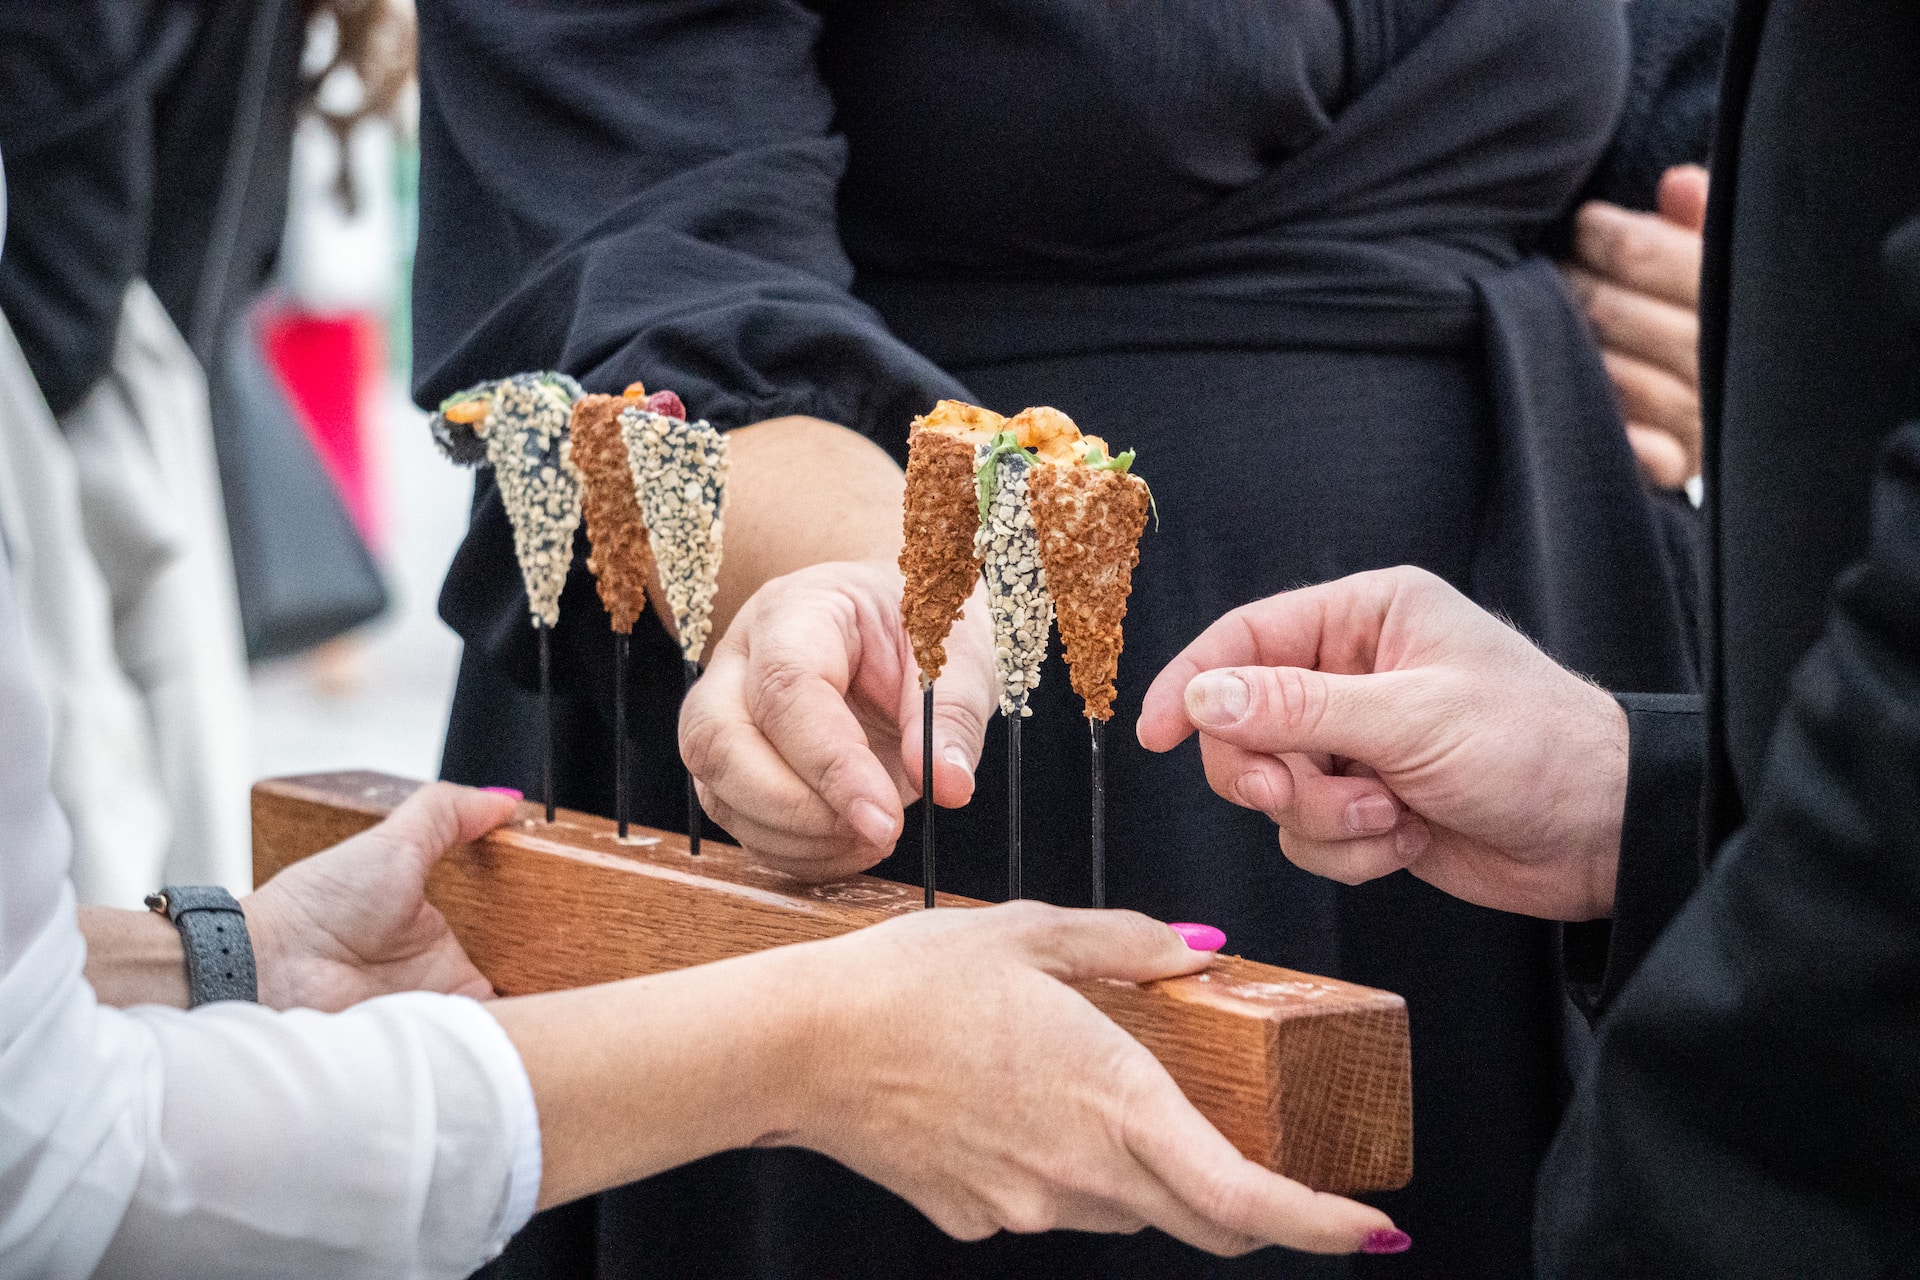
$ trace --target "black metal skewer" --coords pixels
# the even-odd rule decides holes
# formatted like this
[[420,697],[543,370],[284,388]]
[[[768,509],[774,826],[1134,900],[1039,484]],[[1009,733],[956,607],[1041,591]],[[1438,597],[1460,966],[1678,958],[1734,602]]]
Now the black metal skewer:
[[[704,815],[698,800],[694,777],[689,769],[686,774],[686,790],[689,852],[691,857],[699,857],[701,850],[701,832]],[[696,659],[684,659],[684,672],[685,690],[689,693],[700,675],[700,665]]]
[[923,864],[924,906],[930,910],[935,906],[936,890],[936,861],[933,770],[933,731],[934,697],[933,683],[929,681],[925,684],[923,698]]
[[618,839],[626,840],[629,832],[629,753],[626,724],[627,703],[626,690],[626,675],[629,662],[630,633],[615,632],[614,708],[615,760],[615,804]]
[[1022,897],[1021,843],[1022,803],[1021,772],[1021,711],[1017,708],[1007,714],[1008,730],[1008,845],[1009,867],[1009,901]]
[[1096,909],[1105,907],[1104,859],[1105,851],[1105,828],[1104,721],[1094,718],[1089,720],[1091,733],[1091,820],[1090,824],[1092,905]]
[[538,638],[540,691],[542,709],[542,793],[545,809],[545,820],[549,823],[555,822],[556,812],[554,789],[554,717],[551,684],[550,628],[543,621],[537,625]]

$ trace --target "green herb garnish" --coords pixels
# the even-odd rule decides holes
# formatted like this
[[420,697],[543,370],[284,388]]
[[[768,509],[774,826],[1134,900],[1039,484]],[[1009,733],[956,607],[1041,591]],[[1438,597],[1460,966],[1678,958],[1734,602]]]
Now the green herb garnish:
[[[1127,450],[1114,457],[1107,457],[1099,445],[1089,445],[1083,463],[1090,468],[1128,474],[1136,456],[1136,450]],[[1154,521],[1156,532],[1159,528],[1160,522],[1156,501],[1149,484],[1142,478],[1143,485],[1147,485],[1150,508]]]
[[1010,454],[1025,452],[1030,459],[1036,455],[1019,447],[1015,433],[1002,430],[991,438],[986,456],[976,472],[976,483],[980,522],[984,526],[988,521],[997,486],[997,467],[1000,460]]

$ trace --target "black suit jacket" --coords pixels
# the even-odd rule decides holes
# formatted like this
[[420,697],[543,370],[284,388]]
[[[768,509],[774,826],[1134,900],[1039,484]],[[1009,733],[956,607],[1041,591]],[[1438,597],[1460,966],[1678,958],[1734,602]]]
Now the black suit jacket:
[[1705,707],[1678,698],[1625,698],[1634,742],[1616,916],[1599,989],[1599,1049],[1542,1174],[1537,1235],[1543,1276],[1887,1276],[1920,1274],[1920,5],[1908,0],[1749,0],[1735,22],[1722,97],[1702,305],[1710,543]]

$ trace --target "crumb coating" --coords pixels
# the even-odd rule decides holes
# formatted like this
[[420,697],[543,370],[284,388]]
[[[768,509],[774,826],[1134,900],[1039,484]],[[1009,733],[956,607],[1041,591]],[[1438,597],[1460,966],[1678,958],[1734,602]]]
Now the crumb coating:
[[704,420],[691,423],[630,404],[618,417],[648,536],[685,659],[698,662],[711,629],[711,614],[721,560],[724,525],[723,507],[728,463],[727,439]]
[[561,374],[517,374],[498,383],[489,416],[484,420],[487,455],[514,532],[515,548],[534,621],[552,628],[559,620],[558,602],[571,566],[573,538],[581,519],[581,488],[579,472],[572,462],[568,429],[572,400],[581,393],[577,383]]
[[1073,689],[1083,698],[1088,719],[1110,720],[1132,571],[1138,560],[1138,543],[1150,510],[1147,485],[1136,476],[1115,471],[1075,466],[1037,465],[1029,473],[1030,506],[1038,536],[1041,560],[1054,602]]
[[584,481],[583,510],[589,545],[588,567],[595,576],[597,590],[617,633],[629,633],[645,608],[646,586],[654,571],[654,559],[618,417],[633,402],[616,395],[586,395],[574,404],[571,428],[571,456]]
[[[996,461],[989,515],[976,534],[976,551],[982,558],[995,646],[996,671],[1000,684],[999,707],[1004,714],[1032,715],[1027,703],[1030,691],[1038,687],[1054,613],[1029,502],[1029,475],[1033,469],[1025,453],[1003,453]],[[976,446],[975,468],[983,467],[992,449],[987,445]]]
[[904,543],[898,563],[905,582],[901,612],[924,683],[938,678],[946,660],[944,642],[961,613],[981,570],[981,558],[974,545],[979,523],[972,444],[935,430],[915,428],[910,438],[904,502]]

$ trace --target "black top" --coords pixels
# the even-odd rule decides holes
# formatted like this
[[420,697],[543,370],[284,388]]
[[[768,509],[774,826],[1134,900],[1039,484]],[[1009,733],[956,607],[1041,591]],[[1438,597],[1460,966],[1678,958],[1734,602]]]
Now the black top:
[[[1920,1273],[1920,165],[1920,8],[1877,1],[1756,0],[1743,6],[1730,48],[1709,220],[1703,315],[1707,488],[1713,526],[1708,699],[1691,727],[1680,707],[1634,714],[1629,809],[1597,1067],[1571,1112],[1542,1185],[1539,1263],[1545,1276],[1902,1276]],[[1674,795],[1702,772],[1683,760],[1705,748],[1707,794]],[[1702,822],[1647,821],[1657,811],[1700,814]],[[1642,767],[1664,753],[1679,768]]]
[[[1531,1185],[1563,1098],[1563,1005],[1551,926],[1462,905],[1405,876],[1351,890],[1300,873],[1275,852],[1270,823],[1209,796],[1195,749],[1150,756],[1133,742],[1130,720],[1147,678],[1220,612],[1298,583],[1399,562],[1427,566],[1513,616],[1567,661],[1622,688],[1690,688],[1678,604],[1600,363],[1538,242],[1563,215],[1605,147],[1628,78],[1620,8],[1507,0],[1112,6],[1003,0],[897,5],[718,0],[554,10],[473,3],[422,7],[422,231],[416,279],[418,389],[424,402],[514,368],[559,367],[599,390],[642,378],[725,428],[789,411],[837,419],[903,453],[907,420],[947,394],[1006,410],[1051,403],[1121,447],[1137,447],[1164,520],[1142,543],[1108,757],[1109,902],[1224,927],[1236,953],[1401,991],[1414,1023],[1417,1170],[1412,1188],[1381,1199],[1419,1242],[1397,1275],[1516,1277],[1529,1270]],[[600,1274],[1300,1275],[1369,1267],[1279,1253],[1219,1264],[1161,1239],[1011,1238],[954,1246],[894,1199],[801,1152],[732,1153],[597,1202]],[[459,781],[511,784],[537,778],[536,647],[498,498],[485,477],[441,609],[467,642],[444,770]],[[1050,658],[1025,731],[1027,892],[1059,903],[1087,902],[1087,732],[1058,657]],[[560,802],[602,812],[611,804],[612,636],[578,561],[553,636]],[[635,818],[666,827],[683,822],[672,730],[681,677],[677,649],[649,622],[634,633]],[[1003,897],[1004,754],[994,725],[971,806],[942,817],[942,888]],[[887,876],[916,878],[913,813]]]

